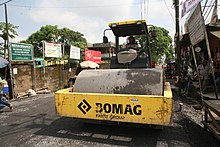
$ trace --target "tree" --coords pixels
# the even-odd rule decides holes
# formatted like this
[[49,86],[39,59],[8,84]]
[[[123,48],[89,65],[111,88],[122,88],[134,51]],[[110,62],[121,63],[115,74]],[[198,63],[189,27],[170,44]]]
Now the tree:
[[[6,23],[4,22],[0,22],[0,36],[4,41],[4,50],[6,50],[7,35],[6,28]],[[8,23],[8,34],[9,38],[13,39],[14,38],[18,35],[16,31],[14,30],[18,28],[19,27],[12,24]],[[6,54],[5,55],[6,57]]]
[[[14,26],[13,24],[8,23],[8,33],[10,34],[8,34],[11,39],[16,38],[14,37],[18,35],[16,31],[14,30],[18,28],[18,26]],[[5,22],[0,22],[0,32],[1,30],[0,36],[3,40],[7,40],[6,27],[6,26]]]
[[[154,27],[156,26],[149,28],[149,30],[155,30],[156,32],[156,37],[150,37],[150,45],[152,58],[152,62],[153,62],[157,63],[161,61],[164,56],[166,57],[165,62],[166,62],[174,58],[173,53],[174,55],[174,49],[172,45],[172,39],[169,35],[169,31],[161,27]],[[145,44],[146,38],[143,36],[141,36],[138,38],[141,46],[144,47],[144,42]]]
[[[42,57],[42,41],[57,43],[61,43],[64,45],[64,49],[65,53],[69,53],[70,44],[76,46],[80,48],[85,48],[86,44],[86,39],[82,36],[85,36],[79,32],[76,32],[68,28],[66,28],[58,29],[57,25],[53,26],[51,25],[47,25],[42,27],[37,31],[29,36],[27,40],[21,41],[24,43],[29,43],[33,45],[34,47],[34,52],[36,57]],[[67,57],[69,54],[65,57],[67,58]]]

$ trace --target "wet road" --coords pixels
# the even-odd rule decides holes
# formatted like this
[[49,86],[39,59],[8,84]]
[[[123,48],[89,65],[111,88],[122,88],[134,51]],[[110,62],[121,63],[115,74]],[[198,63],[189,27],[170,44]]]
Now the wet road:
[[178,146],[186,147],[191,146],[195,147],[220,146],[220,143],[208,132],[204,129],[201,122],[202,112],[194,110],[191,106],[193,102],[178,97],[174,95],[174,111],[178,109],[178,105],[181,101],[183,104],[183,108],[181,112],[173,112],[173,121],[172,125],[163,129],[163,131],[145,127],[137,128],[133,126],[106,125],[102,124],[92,124],[69,118],[60,117],[56,115],[53,94],[48,94],[44,95],[40,95],[17,101],[13,101],[15,108],[14,112],[9,112],[7,108],[0,110],[0,147],[17,146],[22,146],[26,147],[35,146],[33,147],[58,146],[96,146],[100,147],[113,146],[136,146],[134,147],[143,146],[155,147]]

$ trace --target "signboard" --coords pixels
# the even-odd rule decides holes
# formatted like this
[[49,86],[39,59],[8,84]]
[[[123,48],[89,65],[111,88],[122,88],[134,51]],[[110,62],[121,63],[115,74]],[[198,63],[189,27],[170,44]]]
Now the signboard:
[[182,17],[196,6],[201,0],[186,0],[182,2],[181,4],[182,6],[181,8],[182,12],[181,10],[181,15]]
[[76,47],[71,45],[70,50],[70,58],[73,59],[80,59],[80,48]]
[[199,3],[192,13],[188,20],[188,26],[189,38],[190,36],[191,43],[193,46],[200,42],[201,41],[205,39],[205,25],[203,17],[201,12],[201,8],[200,3]]
[[89,50],[85,50],[85,61],[92,61],[98,64],[101,64],[101,52],[99,51]]
[[15,43],[11,43],[10,47],[11,51],[11,60],[14,61],[33,61],[33,46],[31,44]]
[[49,43],[45,42],[45,57],[50,57],[61,58],[62,56],[61,48],[61,44]]

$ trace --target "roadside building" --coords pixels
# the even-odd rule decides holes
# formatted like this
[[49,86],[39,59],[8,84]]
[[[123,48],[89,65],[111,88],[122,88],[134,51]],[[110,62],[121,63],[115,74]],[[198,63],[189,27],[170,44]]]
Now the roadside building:
[[109,68],[110,66],[110,60],[113,55],[114,57],[116,52],[115,47],[115,43],[111,42],[107,42],[109,43],[100,43],[90,44],[92,45],[88,46],[88,49],[98,51],[102,52],[101,53],[101,58],[102,62],[100,68]]

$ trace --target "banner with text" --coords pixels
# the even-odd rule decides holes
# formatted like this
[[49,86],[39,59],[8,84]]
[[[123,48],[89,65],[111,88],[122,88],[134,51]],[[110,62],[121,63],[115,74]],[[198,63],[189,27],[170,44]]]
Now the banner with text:
[[72,46],[71,44],[70,51],[70,58],[73,59],[80,59],[80,48],[79,48],[75,46]]
[[49,57],[62,58],[61,45],[62,44],[49,43],[45,42],[45,57]]
[[205,30],[205,25],[201,10],[201,7],[200,2],[194,10],[192,14],[187,21],[188,23],[188,28],[189,36],[191,43],[193,46],[200,42],[201,41],[205,39],[205,34],[206,28]]
[[181,8],[181,17],[182,17],[187,13],[193,9],[200,1],[201,3],[201,0],[183,0],[181,3],[182,7]]
[[33,46],[30,44],[16,43],[12,43],[10,44],[11,56],[11,60],[14,61],[33,61]]
[[85,61],[92,61],[98,64],[101,64],[101,52],[99,51],[89,50],[85,50]]

